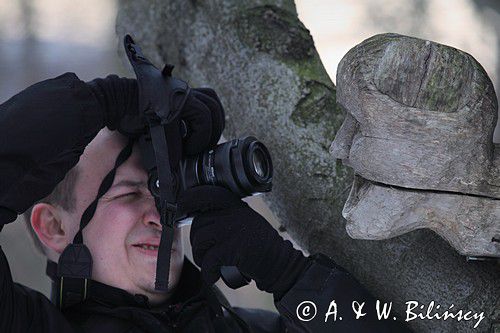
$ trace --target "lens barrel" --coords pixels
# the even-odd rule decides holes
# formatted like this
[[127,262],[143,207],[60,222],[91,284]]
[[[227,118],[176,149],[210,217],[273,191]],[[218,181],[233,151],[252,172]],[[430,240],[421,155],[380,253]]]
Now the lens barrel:
[[241,197],[245,197],[257,193],[270,191],[272,187],[272,179],[273,171],[272,160],[268,150],[263,143],[259,142],[255,137],[250,136],[233,140],[220,144],[212,150],[204,152],[197,156],[185,158],[181,161],[180,168],[180,176],[182,189],[186,189],[198,185],[209,184],[222,186],[227,188]]

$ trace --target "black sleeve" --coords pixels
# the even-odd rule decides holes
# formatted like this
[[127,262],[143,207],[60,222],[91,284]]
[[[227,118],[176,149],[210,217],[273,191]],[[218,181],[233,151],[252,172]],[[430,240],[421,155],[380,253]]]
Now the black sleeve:
[[[103,112],[88,86],[73,73],[67,73],[56,78],[40,82],[29,87],[0,105],[0,231],[4,224],[14,221],[19,213],[23,212],[38,200],[48,195],[78,161],[85,147],[103,126]],[[7,259],[0,247],[0,332],[72,332],[71,328],[58,309],[54,307],[46,297],[37,292],[13,282]]]
[[[364,287],[349,273],[321,253],[312,257],[312,264],[308,267],[290,290],[279,300],[275,304],[289,332],[312,332],[316,333],[327,332],[349,332],[368,333],[381,332],[406,333],[411,332],[399,319],[395,321],[393,312],[387,319],[379,320],[376,311],[376,301]],[[351,305],[355,301],[361,303],[365,302],[362,311],[367,314],[357,320]],[[337,315],[331,314],[327,317],[327,313],[335,310],[332,300],[336,306]]]
[[14,221],[18,214],[22,213],[38,200],[48,195],[78,161],[86,146],[104,125],[103,116],[104,112],[89,87],[73,73],[67,73],[57,77],[34,84],[0,105],[0,227],[4,224]]
[[[115,128],[123,113],[137,113],[137,92],[135,80],[111,76],[105,79],[97,79],[88,84],[82,81],[73,73],[66,73],[55,78],[42,81],[27,88],[0,105],[0,231],[4,225],[14,221],[18,215],[26,210],[37,201],[49,195],[70,169],[76,165],[85,148],[103,127]],[[0,247],[0,332],[72,332],[68,323],[59,310],[43,295],[13,282],[8,263]]]

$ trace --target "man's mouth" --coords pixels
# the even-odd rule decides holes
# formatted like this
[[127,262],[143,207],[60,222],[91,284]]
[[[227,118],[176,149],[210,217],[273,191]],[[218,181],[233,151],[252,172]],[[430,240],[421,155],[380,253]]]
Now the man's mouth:
[[157,251],[159,247],[160,246],[148,244],[137,244],[132,246],[137,247],[146,250],[152,250]]
[[154,244],[144,243],[133,244],[133,248],[137,249],[137,251],[141,254],[152,258],[156,260],[158,255],[158,250],[159,246]]
[[[155,241],[155,242],[148,243],[150,242],[143,242],[131,245],[135,248],[138,249],[141,253],[152,256],[157,257],[159,248],[159,242]],[[175,250],[172,246],[171,253],[175,251]]]

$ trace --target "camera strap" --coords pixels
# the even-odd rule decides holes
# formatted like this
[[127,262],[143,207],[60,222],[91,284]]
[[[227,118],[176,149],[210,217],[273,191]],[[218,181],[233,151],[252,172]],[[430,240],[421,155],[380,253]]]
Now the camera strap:
[[[189,87],[186,82],[171,77],[173,66],[167,64],[162,72],[157,68],[144,56],[140,47],[135,43],[130,35],[125,35],[124,44],[125,51],[137,77],[139,96],[139,109],[149,125],[149,133],[144,135],[139,139],[143,163],[149,177],[148,186],[155,199],[156,206],[160,214],[160,220],[162,231],[158,252],[155,287],[156,290],[167,291],[168,287],[171,253],[174,234],[174,221],[177,210],[176,206],[178,187],[177,175],[178,165],[172,165],[172,156],[175,164],[176,156],[182,150],[180,113],[189,95]],[[177,95],[183,96],[179,103],[175,103],[174,98]]]
[[155,186],[159,189],[159,197],[155,196],[156,205],[160,215],[160,222],[162,226],[161,236],[158,253],[156,272],[155,289],[157,290],[168,291],[168,286],[171,252],[174,236],[174,220],[177,208],[175,203],[176,199],[175,195],[177,191],[175,179],[170,167],[168,152],[168,147],[163,126],[150,124],[150,133],[156,161],[156,181],[152,183],[150,180],[149,184]]
[[50,276],[56,284],[56,288],[53,300],[60,309],[62,309],[79,303],[86,299],[88,292],[92,274],[92,256],[87,246],[83,242],[83,236],[82,232],[91,220],[96,210],[99,199],[107,192],[112,185],[118,167],[128,159],[132,153],[135,140],[130,138],[127,144],[122,150],[117,157],[113,168],[105,177],[101,183],[96,197],[83,213],[80,222],[79,229],[73,240],[73,242],[67,246],[61,254],[56,268],[52,267]]

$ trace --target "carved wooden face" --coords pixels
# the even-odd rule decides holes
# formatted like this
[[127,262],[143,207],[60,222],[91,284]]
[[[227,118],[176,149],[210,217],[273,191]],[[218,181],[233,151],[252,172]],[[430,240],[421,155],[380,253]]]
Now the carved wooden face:
[[382,34],[366,40],[349,51],[340,63],[337,73],[337,101],[348,114],[331,147],[332,154],[354,169],[357,176],[343,213],[348,222],[347,229],[352,238],[385,239],[422,227],[431,228],[450,242],[460,253],[473,256],[500,256],[500,243],[493,240],[500,237],[500,148],[495,150],[492,138],[497,119],[497,99],[491,82],[484,70],[473,57],[459,50],[432,42],[393,34]]

